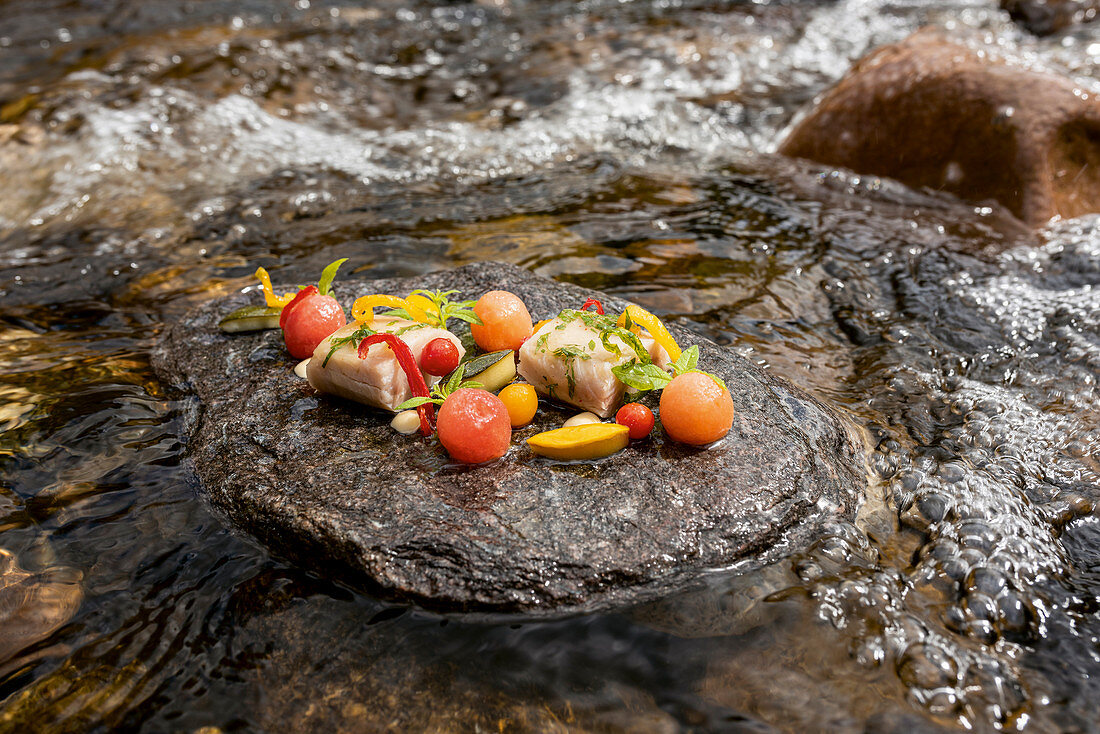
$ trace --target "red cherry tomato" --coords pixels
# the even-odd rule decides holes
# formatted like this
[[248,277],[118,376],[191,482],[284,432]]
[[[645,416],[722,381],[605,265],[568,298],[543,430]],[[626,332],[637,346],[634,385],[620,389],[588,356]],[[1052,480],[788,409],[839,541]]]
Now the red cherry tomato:
[[420,365],[423,372],[430,375],[439,376],[447,375],[457,368],[460,360],[460,355],[457,348],[452,341],[442,336],[431,340],[425,346],[421,354]]
[[640,403],[627,403],[618,410],[615,417],[616,424],[627,426],[629,430],[629,439],[634,440],[639,440],[649,435],[655,424],[655,419],[651,410]]
[[511,438],[511,425],[508,411],[501,399],[489,392],[480,389],[462,388],[448,396],[438,412],[437,421],[438,439],[454,460],[464,463],[480,463],[499,458],[507,452]]
[[309,286],[300,291],[291,302],[284,307],[280,316],[280,325],[283,330],[285,343],[290,354],[297,359],[304,359],[311,356],[321,341],[346,324],[346,317],[338,302],[332,296],[321,296],[316,286]]

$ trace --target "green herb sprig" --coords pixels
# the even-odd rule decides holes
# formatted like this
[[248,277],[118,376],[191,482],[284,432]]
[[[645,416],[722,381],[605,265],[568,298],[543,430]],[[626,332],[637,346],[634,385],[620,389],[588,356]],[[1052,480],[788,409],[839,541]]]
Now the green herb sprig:
[[468,388],[482,388],[484,384],[470,380],[463,380],[466,364],[462,363],[456,368],[446,380],[436,384],[431,389],[429,397],[413,397],[397,406],[394,410],[399,411],[411,409],[430,402],[438,406],[442,404],[450,394],[459,389]]
[[[447,322],[453,318],[473,324],[482,325],[481,319],[472,311],[477,300],[457,301],[451,301],[448,297],[458,292],[457,290],[439,291],[430,291],[422,289],[413,290],[410,295],[420,295],[431,301],[436,310],[426,309],[428,324],[443,329],[447,329]],[[412,319],[406,309],[391,309],[384,315],[401,318]]]
[[663,389],[677,376],[691,372],[703,374],[711,378],[725,390],[726,384],[717,376],[698,369],[699,349],[695,344],[682,352],[681,357],[669,365],[671,372],[663,370],[650,362],[644,363],[635,359],[612,368],[612,373],[625,384],[641,392]]

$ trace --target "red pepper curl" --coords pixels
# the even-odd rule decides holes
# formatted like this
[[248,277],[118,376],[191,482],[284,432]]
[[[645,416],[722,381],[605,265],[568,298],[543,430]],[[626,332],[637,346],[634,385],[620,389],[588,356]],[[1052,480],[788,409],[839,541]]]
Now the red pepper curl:
[[604,315],[605,313],[603,306],[600,300],[594,298],[590,298],[585,301],[580,310],[583,311],[587,310],[590,306],[594,306],[598,315]]
[[[408,381],[414,397],[430,397],[428,386],[421,372],[409,347],[403,340],[391,333],[377,333],[367,337],[360,342],[358,349],[358,358],[365,359],[372,345],[380,343],[386,344],[394,354]],[[420,422],[420,433],[424,436],[431,436],[433,432],[432,425],[434,418],[434,403],[428,402],[416,407]]]

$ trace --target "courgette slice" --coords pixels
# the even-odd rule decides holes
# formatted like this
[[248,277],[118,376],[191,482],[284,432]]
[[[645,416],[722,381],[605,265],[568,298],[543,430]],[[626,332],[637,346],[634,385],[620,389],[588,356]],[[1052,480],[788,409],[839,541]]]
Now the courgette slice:
[[282,309],[278,307],[256,306],[247,306],[236,310],[224,317],[218,324],[221,330],[228,333],[235,333],[264,330],[279,328],[279,322]]
[[466,362],[463,379],[475,381],[481,383],[484,389],[494,393],[513,381],[516,377],[515,358],[515,352],[510,350],[503,350],[479,356]]

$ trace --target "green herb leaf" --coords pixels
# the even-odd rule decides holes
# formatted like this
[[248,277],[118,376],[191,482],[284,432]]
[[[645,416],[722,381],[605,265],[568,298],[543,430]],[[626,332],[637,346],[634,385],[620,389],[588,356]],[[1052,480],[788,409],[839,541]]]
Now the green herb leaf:
[[718,377],[697,368],[699,360],[699,350],[696,345],[692,345],[688,349],[683,351],[679,359],[669,365],[674,375],[680,375],[693,372],[706,375],[712,379],[725,390],[726,384]]
[[321,276],[318,282],[318,289],[321,295],[327,296],[332,294],[331,285],[336,275],[337,271],[340,267],[349,258],[341,258],[331,263],[323,269]]
[[415,408],[427,403],[436,403],[442,401],[437,401],[430,397],[414,397],[405,401],[396,407],[394,411],[402,411]]
[[675,375],[679,375],[692,371],[697,371],[697,366],[699,359],[699,349],[695,344],[683,351],[679,359],[678,359],[670,365]]
[[480,325],[483,323],[478,316],[472,312],[468,313],[459,311],[455,311],[448,314],[448,318],[456,318],[471,324]]
[[612,373],[621,381],[628,386],[643,392],[663,388],[673,379],[669,374],[652,363],[644,364],[632,359],[631,361],[612,368]]
[[461,383],[466,368],[466,364],[460,364],[452,373],[446,381],[445,388],[449,394],[455,391]]
[[715,381],[718,385],[724,389],[727,389],[727,387],[723,380],[711,373],[706,372],[701,370],[694,369],[687,371],[702,374],[710,378]]
[[458,292],[457,290],[439,291],[429,291],[422,289],[416,289],[409,295],[419,295],[431,301],[436,308],[436,311],[428,310],[428,319],[431,324],[440,328],[447,329],[447,323],[452,317],[473,324],[481,325],[481,321],[472,310],[477,301],[451,301],[448,297]]

